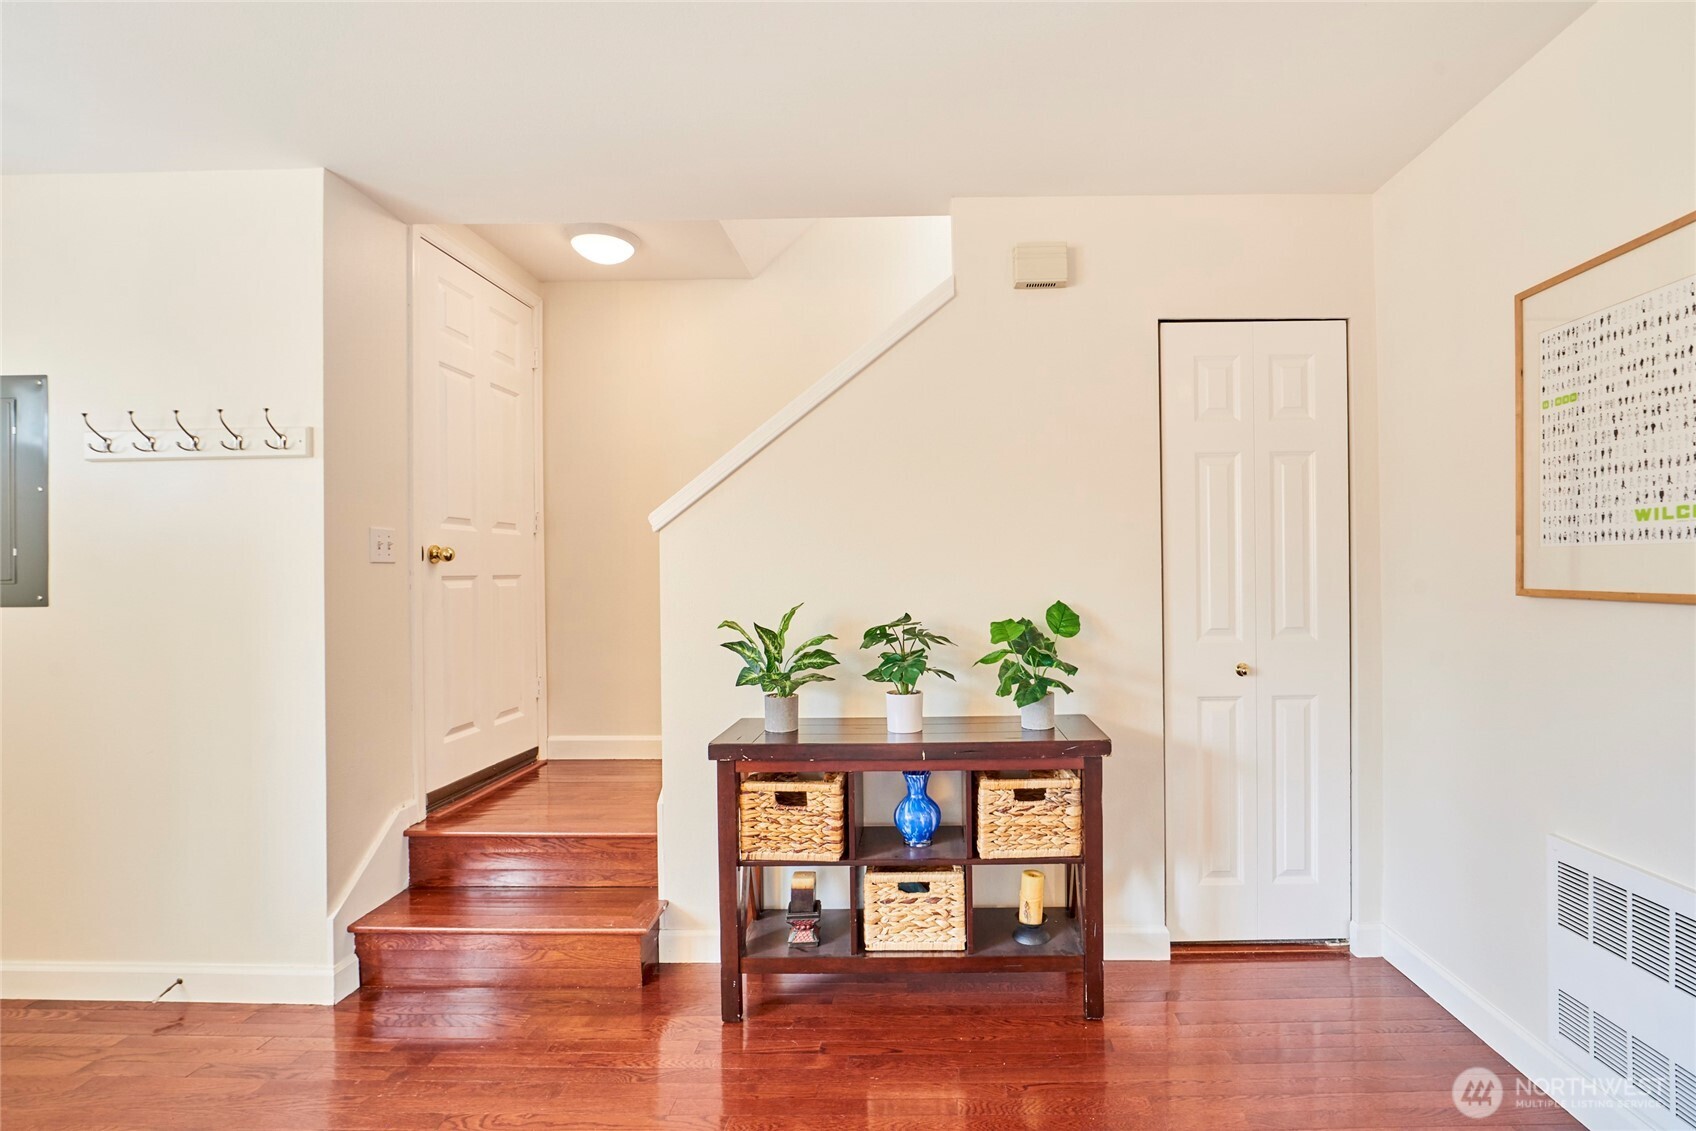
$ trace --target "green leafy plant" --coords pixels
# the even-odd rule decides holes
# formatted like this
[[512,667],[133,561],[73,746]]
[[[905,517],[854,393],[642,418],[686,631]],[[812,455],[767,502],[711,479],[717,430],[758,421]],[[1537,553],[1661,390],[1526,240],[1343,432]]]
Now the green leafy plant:
[[[1056,640],[1042,631],[1027,618],[992,621],[990,633],[991,643],[1003,646],[978,660],[977,665],[999,664],[997,695],[1003,697],[1011,695],[1020,708],[1036,703],[1056,689],[1069,693],[1074,689],[1050,673],[1058,672],[1068,676],[1076,676],[1078,668],[1058,658]],[[1061,601],[1057,601],[1046,610],[1046,624],[1055,637],[1072,638],[1080,633],[1081,621],[1077,613]]]
[[839,664],[838,657],[819,645],[838,638],[831,634],[816,636],[799,645],[785,656],[786,635],[799,608],[799,603],[783,616],[777,629],[773,630],[756,623],[752,634],[735,621],[723,620],[717,627],[734,630],[742,639],[722,642],[721,646],[731,651],[745,662],[737,677],[736,686],[757,685],[767,694],[785,698],[794,695],[800,686],[834,679],[818,670]]
[[917,680],[928,672],[954,681],[955,677],[949,672],[930,665],[929,648],[939,645],[951,646],[953,642],[947,637],[931,632],[907,613],[887,624],[874,626],[865,631],[860,648],[884,647],[877,666],[865,673],[865,678],[873,682],[891,684],[895,693],[903,695],[914,694]]

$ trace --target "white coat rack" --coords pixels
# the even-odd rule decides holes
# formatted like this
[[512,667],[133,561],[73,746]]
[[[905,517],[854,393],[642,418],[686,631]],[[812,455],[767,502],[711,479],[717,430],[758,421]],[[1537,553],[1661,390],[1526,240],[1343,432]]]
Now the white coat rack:
[[81,415],[89,433],[84,449],[85,459],[95,462],[282,458],[310,457],[312,428],[305,426],[281,426],[274,424],[266,407],[260,424],[234,426],[226,419],[224,409],[216,410],[217,422],[209,427],[194,425],[183,420],[180,410],[172,410],[169,421],[157,418],[138,419],[135,410],[128,410],[124,424],[111,428],[98,427],[87,412]]

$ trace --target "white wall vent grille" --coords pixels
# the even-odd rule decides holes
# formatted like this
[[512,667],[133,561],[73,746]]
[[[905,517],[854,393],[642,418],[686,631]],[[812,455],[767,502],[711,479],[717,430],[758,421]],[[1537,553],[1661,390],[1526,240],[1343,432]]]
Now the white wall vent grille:
[[1674,979],[1675,987],[1686,994],[1696,997],[1696,918],[1681,914],[1675,914]]
[[1563,861],[1557,864],[1557,919],[1561,926],[1587,940],[1589,936],[1589,875]]
[[1634,893],[1631,897],[1631,958],[1633,965],[1662,981],[1669,981],[1672,925],[1669,909],[1660,903]]
[[1624,1029],[1601,1014],[1597,1012],[1594,1016],[1593,1038],[1595,1059],[1612,1069],[1622,1077],[1629,1077],[1627,1034]]
[[1641,1121],[1652,1127],[1696,1129],[1696,891],[1555,836],[1548,839],[1549,1039],[1585,1077],[1617,1080],[1618,1095]]
[[1591,1052],[1590,1038],[1591,1014],[1587,1006],[1564,991],[1557,991],[1557,1029],[1560,1035],[1575,1045],[1587,1055]]
[[1592,920],[1595,944],[1622,959],[1627,957],[1628,924],[1627,913],[1627,892],[1623,887],[1593,876]]
[[1642,1090],[1664,1108],[1671,1108],[1671,1093],[1670,1064],[1666,1055],[1637,1038],[1631,1038],[1631,1080]]

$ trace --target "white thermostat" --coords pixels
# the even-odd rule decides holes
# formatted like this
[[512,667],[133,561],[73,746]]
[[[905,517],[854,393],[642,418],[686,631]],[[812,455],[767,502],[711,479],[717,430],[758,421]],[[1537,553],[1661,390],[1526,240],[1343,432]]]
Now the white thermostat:
[[1013,249],[1013,275],[1015,289],[1050,289],[1064,287],[1068,285],[1068,246],[1065,242],[1021,243]]

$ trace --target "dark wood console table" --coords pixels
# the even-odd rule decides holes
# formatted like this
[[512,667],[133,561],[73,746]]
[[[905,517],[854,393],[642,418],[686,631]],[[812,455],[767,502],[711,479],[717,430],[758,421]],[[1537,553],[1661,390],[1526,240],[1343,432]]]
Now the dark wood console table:
[[[1103,916],[1101,758],[1111,753],[1111,741],[1086,715],[1059,715],[1055,731],[1022,731],[1017,715],[928,719],[921,735],[891,735],[882,718],[802,719],[798,733],[770,734],[759,719],[742,719],[709,744],[709,758],[717,763],[718,852],[720,885],[721,999],[724,1022],[743,1019],[744,973],[997,972],[1082,971],[1084,1018],[1103,1017]],[[986,860],[977,856],[971,771],[1062,768],[1080,771],[1083,808],[1083,850],[1081,856]],[[837,861],[766,861],[740,858],[738,842],[738,778],[751,773],[845,771],[845,854]],[[947,953],[868,953],[862,948],[860,870],[873,865],[963,865],[967,908],[967,950]],[[928,848],[909,849],[883,813],[868,827],[860,827],[860,774],[921,769],[963,773],[963,824],[941,826]],[[1011,938],[1017,915],[1014,908],[975,908],[971,901],[973,866],[1064,864],[1067,870],[1066,914],[1049,916],[1051,939],[1037,946],[1023,946]],[[815,949],[790,948],[783,911],[761,909],[762,868],[849,868],[849,909],[825,910],[820,925],[823,943]]]

